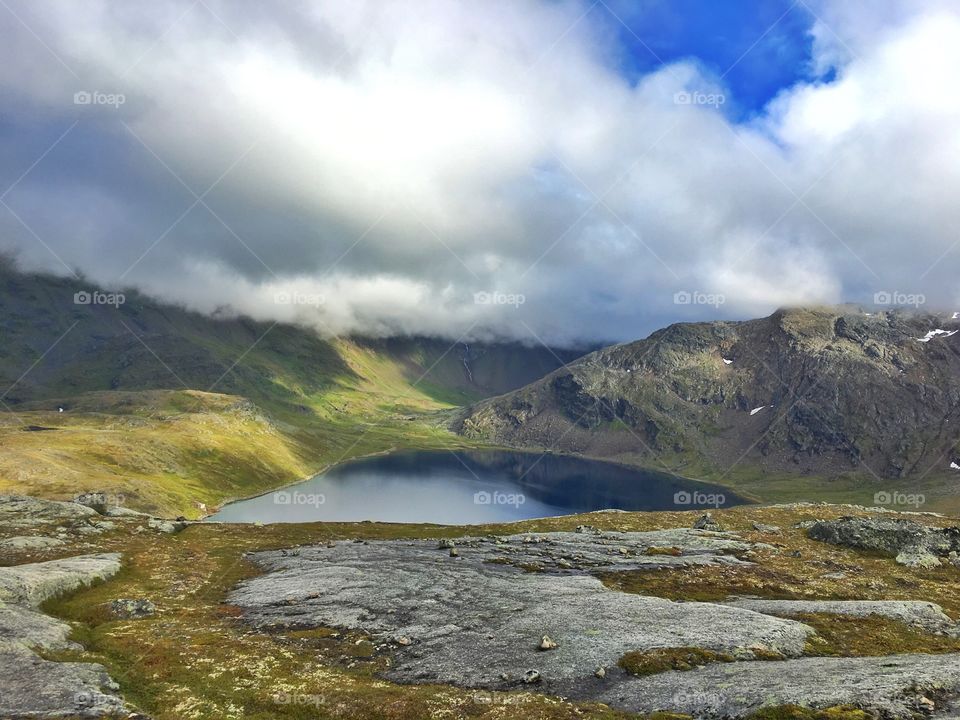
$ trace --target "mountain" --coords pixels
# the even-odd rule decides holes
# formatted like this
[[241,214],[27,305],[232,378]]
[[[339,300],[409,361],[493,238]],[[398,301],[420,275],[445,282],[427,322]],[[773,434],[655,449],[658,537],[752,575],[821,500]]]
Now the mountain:
[[461,344],[434,338],[324,338],[307,328],[234,317],[209,317],[126,290],[122,299],[83,280],[22,273],[5,264],[0,271],[0,490],[62,498],[83,490],[110,490],[136,508],[195,515],[201,503],[212,506],[230,498],[260,492],[312,474],[335,461],[398,447],[438,447],[471,445],[445,428],[441,415],[460,405],[519,388],[581,353],[527,347],[516,343]]
[[807,486],[796,477],[810,477],[912,487],[895,481],[907,478],[944,483],[960,481],[960,473],[949,466],[960,460],[960,334],[960,322],[948,315],[896,310],[874,313],[851,307],[782,309],[768,317],[750,321],[675,324],[644,339],[595,351],[523,388],[473,405],[459,416],[454,428],[466,437],[513,447],[544,448],[654,467],[733,484],[745,483],[762,492],[771,482],[792,483],[794,499],[803,499]]

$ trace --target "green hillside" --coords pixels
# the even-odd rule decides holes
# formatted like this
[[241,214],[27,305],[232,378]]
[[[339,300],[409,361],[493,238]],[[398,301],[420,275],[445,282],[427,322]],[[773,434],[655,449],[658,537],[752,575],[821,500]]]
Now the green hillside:
[[455,406],[512,390],[560,366],[550,351],[511,344],[468,346],[425,337],[378,340],[359,338],[323,338],[310,329],[241,318],[212,318],[126,291],[123,304],[76,304],[75,293],[99,289],[72,279],[21,273],[7,266],[0,270],[0,385],[6,392],[0,398],[0,490],[60,498],[86,490],[109,490],[133,508],[193,516],[228,499],[261,492],[312,474],[334,462],[396,447],[452,447],[476,444],[446,430],[446,415]]

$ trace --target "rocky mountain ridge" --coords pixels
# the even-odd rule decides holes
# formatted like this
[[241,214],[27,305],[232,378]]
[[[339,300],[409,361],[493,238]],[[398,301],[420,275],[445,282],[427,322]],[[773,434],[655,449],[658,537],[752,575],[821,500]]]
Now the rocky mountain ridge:
[[776,472],[833,476],[853,472],[884,479],[960,473],[951,463],[960,464],[955,448],[960,437],[960,322],[953,315],[903,311],[870,312],[850,306],[804,309],[782,309],[765,318],[740,322],[683,323],[669,326],[640,341],[605,348],[566,365],[529,386],[471,406],[455,421],[457,432],[506,446],[547,448],[718,478],[740,465]]

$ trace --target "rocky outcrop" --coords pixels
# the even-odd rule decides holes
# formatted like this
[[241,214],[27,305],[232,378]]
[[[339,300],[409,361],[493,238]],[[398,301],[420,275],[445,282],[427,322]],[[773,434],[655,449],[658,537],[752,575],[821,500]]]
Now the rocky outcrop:
[[47,523],[51,524],[81,521],[97,517],[98,513],[93,509],[74,502],[65,502],[53,501],[18,495],[0,495],[0,526],[8,528],[28,528]]
[[[799,656],[812,630],[801,623],[722,605],[697,602],[683,603],[608,590],[588,570],[679,566],[683,563],[743,564],[721,552],[750,546],[729,536],[685,529],[650,533],[556,533],[456,540],[457,558],[433,541],[371,541],[367,543],[337,542],[331,546],[300,548],[299,553],[265,552],[252,556],[268,573],[241,584],[227,600],[243,609],[247,620],[260,627],[302,627],[325,626],[363,630],[382,646],[395,648],[395,662],[387,677],[402,682],[444,682],[470,687],[505,689],[522,684],[529,673],[536,673],[538,690],[565,695],[580,687],[600,692],[596,668],[613,668],[626,652],[657,648],[697,647],[746,659],[758,655]],[[646,556],[644,550],[658,545],[678,548],[679,556]],[[527,571],[535,564],[541,572]]]
[[466,409],[452,425],[461,434],[516,448],[542,448],[653,465],[659,460],[667,465],[725,469],[739,462],[779,472],[831,476],[859,469],[872,477],[950,476],[956,441],[956,409],[960,396],[960,334],[940,334],[921,342],[931,329],[960,330],[960,320],[928,313],[893,311],[868,314],[853,306],[781,310],[766,318],[741,322],[683,323],[659,330],[646,339],[598,350],[519,390],[486,400]]
[[81,650],[80,646],[69,640],[70,625],[39,612],[37,607],[46,600],[111,576],[120,569],[120,557],[116,553],[75,557],[47,562],[0,568],[0,717],[86,717],[115,716],[128,710],[123,701],[112,692],[118,689],[101,665],[88,663],[53,662],[40,657],[35,651]]
[[903,519],[855,517],[851,516],[835,520],[814,522],[808,530],[808,536],[813,539],[851,548],[880,552],[895,557],[898,563],[914,567],[937,567],[944,561],[956,560],[960,551],[960,527],[943,528],[926,526],[912,520]]
[[116,553],[80,556],[45,562],[0,568],[0,602],[36,607],[48,599],[73,591],[97,581],[104,580],[120,570],[120,555]]
[[[762,707],[791,704],[817,708],[850,705],[861,707],[882,718],[908,719],[929,714],[931,709],[942,710],[960,691],[960,655],[908,655],[850,658],[805,658],[774,662],[746,662],[709,665],[692,672],[669,672],[641,678],[619,676],[592,697],[617,707],[640,713],[668,710],[701,718],[737,718],[746,716]],[[937,698],[936,704],[925,693]]]

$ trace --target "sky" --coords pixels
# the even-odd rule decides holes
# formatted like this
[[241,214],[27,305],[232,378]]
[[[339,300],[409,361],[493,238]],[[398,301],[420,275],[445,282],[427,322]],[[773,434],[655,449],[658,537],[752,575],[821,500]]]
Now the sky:
[[0,245],[22,268],[68,275],[115,290],[127,287],[203,312],[303,323],[325,334],[423,334],[468,341],[507,339],[562,345],[633,340],[671,322],[756,317],[785,305],[822,303],[903,304],[944,311],[960,308],[960,90],[960,4],[941,0],[729,0],[463,0],[283,2],[200,0],[4,0],[0,5]]

